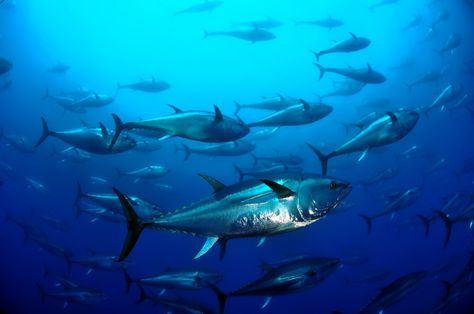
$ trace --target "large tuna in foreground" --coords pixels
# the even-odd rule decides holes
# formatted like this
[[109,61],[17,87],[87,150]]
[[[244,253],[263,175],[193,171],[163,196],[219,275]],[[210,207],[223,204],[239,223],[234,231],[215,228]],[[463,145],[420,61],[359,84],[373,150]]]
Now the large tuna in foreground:
[[221,259],[225,253],[226,242],[230,239],[248,237],[264,237],[293,231],[306,226],[322,218],[330,211],[339,205],[351,190],[350,183],[332,178],[311,174],[282,174],[263,180],[250,180],[227,186],[213,178],[205,175],[201,175],[215,190],[212,196],[159,217],[148,219],[142,219],[136,214],[127,197],[119,191],[114,189],[119,198],[125,212],[128,224],[128,233],[119,260],[125,259],[132,250],[142,231],[146,228],[164,231],[180,232],[207,237],[207,241],[195,258],[202,256],[217,242],[221,245]]

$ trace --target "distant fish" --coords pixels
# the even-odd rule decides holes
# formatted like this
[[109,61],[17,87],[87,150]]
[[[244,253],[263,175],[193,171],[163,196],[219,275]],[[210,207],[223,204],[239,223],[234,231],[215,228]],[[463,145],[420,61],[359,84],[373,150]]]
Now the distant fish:
[[181,269],[168,269],[161,273],[151,276],[140,278],[132,278],[124,268],[123,271],[126,283],[126,292],[128,293],[131,284],[134,283],[140,286],[144,285],[156,287],[162,289],[161,294],[162,294],[167,290],[198,290],[206,288],[209,288],[209,284],[216,284],[221,281],[224,277],[222,274],[216,272],[198,268],[193,268]]
[[297,98],[280,95],[275,96],[277,97],[263,97],[263,101],[252,103],[242,104],[236,101],[234,101],[236,108],[235,114],[239,113],[240,110],[245,109],[251,109],[249,108],[264,110],[274,110],[272,111],[282,110],[299,103],[301,101]]
[[6,80],[1,84],[0,85],[0,91],[6,91],[10,89],[12,85],[13,81],[11,80]]
[[462,41],[462,39],[460,35],[456,33],[451,33],[453,34],[450,34],[444,45],[440,48],[439,49],[435,49],[435,51],[441,55],[446,52],[450,52],[453,53],[453,51],[461,45]]
[[351,68],[326,68],[321,65],[317,63],[313,64],[320,70],[320,74],[319,79],[323,77],[326,72],[333,72],[351,79],[362,82],[368,84],[378,84],[386,82],[386,77],[382,74],[372,69],[371,65],[367,63],[367,68],[361,68],[357,69]]
[[138,286],[140,293],[138,300],[134,303],[140,303],[148,299],[152,301],[154,305],[159,305],[162,307],[170,309],[170,311],[166,314],[173,313],[178,313],[201,314],[215,314],[215,311],[206,305],[196,301],[185,298],[181,296],[172,297],[164,297],[161,293],[148,295],[142,286]]
[[400,173],[399,169],[394,167],[388,167],[378,172],[374,175],[368,179],[360,181],[360,185],[361,183],[364,188],[370,187],[369,186],[381,183],[394,178]]
[[418,15],[414,15],[405,26],[402,27],[400,31],[403,32],[404,32],[408,30],[412,29],[421,24],[422,20],[423,20],[421,16],[422,15],[416,14]]
[[7,145],[12,147],[19,152],[28,154],[33,153],[36,151],[33,143],[31,143],[29,139],[23,136],[13,135],[8,135],[3,133],[3,129],[0,129],[0,139],[2,139],[6,141]]
[[310,124],[326,117],[333,111],[333,107],[320,103],[309,103],[302,99],[300,99],[301,103],[276,112],[257,121],[246,124],[249,127],[270,127],[293,126]]
[[124,152],[132,149],[136,146],[136,141],[126,135],[121,136],[118,140],[117,145],[112,149],[109,148],[109,144],[112,138],[112,136],[102,123],[100,128],[89,128],[85,127],[64,131],[50,131],[46,120],[42,117],[42,134],[35,146],[36,147],[40,145],[50,136],[56,137],[65,142],[75,147],[93,154],[112,154]]
[[327,164],[329,159],[340,155],[362,151],[363,153],[359,160],[363,158],[369,150],[373,148],[390,144],[399,140],[406,136],[415,126],[419,119],[419,115],[416,111],[400,110],[399,111],[389,112],[385,116],[381,117],[373,122],[354,137],[328,155],[323,154],[309,143],[309,146],[317,156],[321,163],[322,170],[322,174],[326,176],[327,170]]
[[72,257],[68,258],[68,264],[76,264],[88,268],[88,275],[93,270],[99,270],[111,272],[116,272],[125,269],[126,265],[117,261],[118,256],[108,255],[104,255],[96,254],[95,252],[91,251],[92,254],[90,256],[78,257]]
[[46,297],[57,299],[64,302],[64,307],[67,307],[69,303],[73,303],[89,305],[105,302],[109,297],[103,292],[95,289],[76,286],[77,287],[65,287],[64,291],[56,292],[48,292],[43,289],[39,284],[37,284],[41,297],[41,302],[44,304]]
[[262,178],[267,177],[272,175],[281,174],[287,172],[291,169],[286,165],[280,164],[276,164],[278,165],[274,165],[267,167],[259,169],[242,169],[236,165],[234,165],[234,169],[236,170],[239,175],[239,182],[243,181],[243,179],[247,176],[258,178]]
[[220,156],[227,156],[232,157],[244,155],[253,151],[256,147],[256,146],[246,141],[235,141],[233,142],[222,143],[216,144],[210,144],[202,146],[190,148],[186,145],[182,144],[185,153],[184,160],[188,160],[188,159],[191,154],[195,154],[213,157]]
[[415,272],[409,273],[393,281],[387,285],[381,288],[368,304],[363,307],[358,313],[361,314],[370,314],[383,312],[395,304],[400,302],[407,295],[411,292],[427,277],[428,273],[425,271],[419,271]]
[[225,2],[222,1],[203,0],[203,2],[175,12],[174,15],[178,15],[186,13],[195,13],[208,12],[210,13],[215,9],[220,6]]
[[2,75],[8,72],[12,69],[13,66],[11,62],[4,58],[0,56],[0,75]]
[[277,127],[273,127],[275,128],[264,128],[254,132],[252,131],[249,136],[246,137],[246,140],[250,142],[255,141],[267,140],[268,139],[274,136],[276,132],[277,132],[279,128]]
[[50,73],[57,74],[65,74],[70,70],[70,66],[64,63],[60,62],[57,63],[57,64],[47,69],[49,70],[46,70]]
[[61,158],[61,162],[79,163],[83,163],[88,161],[92,159],[92,155],[89,153],[72,146],[62,150],[57,151],[54,145],[53,148],[52,154]]
[[113,148],[122,131],[126,130],[141,129],[151,131],[158,131],[161,137],[160,139],[164,139],[176,136],[202,142],[215,143],[232,141],[240,139],[249,133],[249,128],[241,121],[223,115],[218,107],[214,106],[215,112],[201,111],[194,110],[192,111],[183,111],[174,106],[170,106],[175,110],[175,113],[152,119],[123,123],[117,115],[113,114],[115,125],[115,134],[110,144],[109,149]]
[[170,88],[170,84],[164,81],[155,79],[155,77],[151,77],[150,79],[141,79],[140,81],[132,83],[126,84],[117,84],[117,91],[121,89],[129,89],[137,91],[141,91],[151,93],[156,93],[161,92]]
[[269,29],[279,27],[285,24],[281,21],[270,17],[267,17],[266,19],[250,21],[251,22],[239,22],[231,23],[235,26],[255,27],[263,29]]
[[359,93],[363,89],[366,84],[361,82],[352,80],[353,79],[347,79],[349,80],[341,81],[333,81],[333,86],[335,89],[334,91],[321,95],[320,98],[322,100],[328,97],[333,97],[337,96],[342,97],[346,97],[354,95]]
[[410,93],[413,89],[413,87],[418,86],[424,84],[431,83],[439,81],[443,74],[443,71],[440,71],[430,70],[420,75],[419,76],[418,78],[413,81],[406,84]]
[[341,27],[345,23],[341,20],[335,19],[333,18],[329,15],[326,19],[314,20],[309,20],[295,21],[294,24],[297,25],[309,25],[322,27],[331,30],[335,28]]
[[372,12],[374,9],[389,5],[397,3],[400,0],[382,0],[370,6],[369,7],[369,8]]
[[399,196],[391,201],[385,205],[384,209],[375,214],[371,216],[364,214],[358,214],[367,224],[368,228],[368,233],[370,234],[372,227],[373,220],[383,216],[392,215],[403,209],[404,209],[412,205],[418,200],[421,195],[422,188],[418,187],[414,187],[404,190],[406,191],[401,192]]
[[123,177],[130,177],[134,179],[133,183],[136,183],[141,180],[146,180],[155,179],[161,177],[165,175],[170,171],[167,167],[156,165],[151,165],[146,167],[145,167],[132,171],[128,172],[124,172],[117,168],[117,174],[119,179]]
[[204,39],[210,36],[223,36],[232,37],[247,41],[253,43],[272,40],[276,38],[274,34],[267,30],[257,27],[252,28],[254,29],[249,30],[245,30],[223,31],[213,31],[211,32],[205,31],[204,35],[202,39]]
[[449,11],[445,10],[441,10],[438,14],[435,19],[431,24],[430,28],[432,29],[434,28],[441,23],[447,21],[450,17],[450,15]]
[[299,165],[303,163],[304,159],[291,153],[289,154],[277,154],[273,156],[258,156],[251,154],[253,161],[254,166],[259,162],[264,161],[278,164],[291,165]]
[[60,106],[66,111],[68,111],[76,113],[85,113],[86,111],[85,109],[77,106],[76,103],[76,99],[73,97],[69,95],[52,95],[50,94],[48,89],[47,88],[45,94],[42,98],[42,100],[50,99]]
[[110,104],[114,101],[114,97],[104,94],[100,94],[93,92],[87,96],[74,102],[72,106],[79,108],[96,108],[103,107]]
[[320,56],[328,54],[337,53],[347,53],[356,51],[364,49],[370,45],[370,40],[364,37],[359,37],[352,33],[350,33],[350,38],[337,42],[330,47],[326,49],[316,52],[312,52],[315,56],[317,61],[319,61]]
[[462,93],[464,89],[462,85],[451,83],[443,89],[440,93],[430,105],[422,109],[422,110],[427,116],[430,111],[436,108],[440,108],[443,112],[447,105],[458,98]]
[[403,60],[399,63],[395,65],[390,67],[389,69],[393,71],[398,71],[407,69],[411,69],[416,64],[416,60],[413,58],[409,57]]
[[231,297],[254,296],[259,296],[266,297],[265,302],[261,308],[265,308],[274,296],[278,296],[290,294],[302,291],[313,287],[323,281],[338,269],[341,264],[341,260],[337,258],[323,257],[301,256],[295,258],[264,266],[265,273],[264,275],[236,290],[229,293],[224,293],[213,284],[209,284],[216,294],[219,302],[219,313],[224,313],[224,311],[227,299]]

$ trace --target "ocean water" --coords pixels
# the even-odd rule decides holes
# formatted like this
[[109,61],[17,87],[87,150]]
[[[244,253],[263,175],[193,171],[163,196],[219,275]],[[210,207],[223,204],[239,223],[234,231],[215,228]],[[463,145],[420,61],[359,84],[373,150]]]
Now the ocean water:
[[[126,294],[123,272],[94,270],[73,263],[69,272],[65,258],[48,249],[46,243],[68,249],[73,257],[119,254],[127,231],[126,221],[113,223],[82,214],[77,217],[74,205],[78,181],[86,193],[111,193],[114,186],[127,195],[139,196],[168,212],[212,195],[212,189],[198,174],[207,174],[230,186],[240,180],[234,166],[251,169],[254,161],[250,154],[228,157],[193,154],[185,161],[182,143],[192,148],[210,144],[173,135],[167,139],[145,138],[146,143],[161,146],[154,152],[142,152],[135,149],[115,154],[92,154],[85,162],[72,162],[54,153],[71,146],[51,135],[39,147],[33,147],[42,133],[41,116],[47,121],[50,131],[64,131],[89,126],[98,128],[100,121],[113,133],[113,112],[126,122],[154,118],[173,113],[169,103],[183,110],[213,111],[216,104],[225,116],[233,117],[236,102],[244,105],[279,96],[329,104],[333,109],[329,115],[311,124],[281,127],[270,137],[256,140],[251,137],[264,128],[252,127],[246,138],[255,145],[255,156],[281,156],[289,154],[302,158],[298,172],[321,174],[319,161],[306,142],[328,154],[364,130],[343,127],[371,112],[390,112],[402,109],[420,113],[415,127],[403,138],[385,146],[330,158],[327,175],[350,182],[353,189],[341,205],[306,228],[270,237],[258,248],[259,236],[230,240],[222,262],[217,245],[199,259],[193,259],[205,241],[205,237],[145,229],[124,265],[134,278],[160,273],[168,269],[200,267],[220,272],[225,277],[217,286],[229,293],[264,274],[259,265],[303,255],[340,258],[342,264],[322,282],[296,293],[275,296],[263,310],[265,296],[231,297],[224,313],[357,313],[392,281],[414,271],[427,271],[425,278],[393,304],[383,304],[366,313],[473,313],[470,259],[473,243],[473,207],[474,161],[474,88],[474,5],[472,1],[401,0],[371,8],[378,0],[344,1],[269,1],[225,0],[212,11],[175,13],[203,2],[192,0],[170,1],[102,1],[0,0],[0,55],[14,66],[0,76],[0,215],[5,218],[0,221],[0,313],[182,313],[178,310],[148,301],[135,304],[140,292],[135,284]],[[361,91],[350,96],[323,97],[345,82],[343,76],[328,71],[321,79],[313,51],[322,51],[338,41],[353,38],[349,33],[370,39],[370,45],[358,51],[322,55],[318,62],[325,67],[367,70],[367,65],[387,78],[382,84],[364,84]],[[61,292],[60,278],[107,293],[107,300],[92,305],[69,302],[40,293]],[[422,194],[398,212],[374,219],[370,235],[361,214],[370,216],[382,210],[393,194],[416,186]],[[280,20],[281,25],[267,30],[276,38],[253,42],[227,36],[211,36],[216,31],[262,31],[255,21]],[[217,314],[217,300],[211,289],[195,291],[167,290],[162,298],[182,297],[205,304]],[[117,170],[130,171],[153,165],[168,167],[169,173],[156,179],[117,178]],[[170,88],[154,93],[124,89],[117,90],[117,85],[143,80],[165,81]],[[237,116],[248,124],[272,114],[272,110],[242,109]],[[95,101],[99,94],[114,97],[113,102],[97,108],[80,105],[86,96]],[[453,223],[450,240],[444,246],[446,227],[434,210],[442,210]],[[334,18],[343,24],[332,27],[297,23]],[[361,184],[391,167],[396,174],[372,184]],[[45,94],[67,97],[72,110],[65,110]],[[430,70],[439,74],[429,82],[406,88]],[[457,95],[426,113],[443,91]],[[420,216],[433,217],[427,237]],[[458,192],[466,203],[444,205]],[[65,73],[52,73],[58,62],[70,67]],[[90,92],[74,98],[64,93],[79,90]],[[414,18],[420,18],[410,29],[401,30]],[[285,177],[291,170],[286,167],[277,175]],[[273,167],[270,162],[257,162],[260,167]],[[45,222],[44,216],[52,217],[60,223]],[[402,154],[416,145],[413,155]],[[22,233],[21,222],[31,229]],[[148,294],[161,289],[146,287]],[[246,27],[235,25],[240,22],[250,22]],[[446,52],[436,53],[447,44]],[[144,138],[130,133],[138,141]]]

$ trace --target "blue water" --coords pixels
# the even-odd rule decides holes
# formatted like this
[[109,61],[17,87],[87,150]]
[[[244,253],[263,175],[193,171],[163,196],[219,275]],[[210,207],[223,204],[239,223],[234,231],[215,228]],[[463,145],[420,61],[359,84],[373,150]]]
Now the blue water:
[[[473,108],[473,64],[469,67],[464,63],[474,59],[474,9],[472,1],[401,1],[371,10],[367,7],[377,1],[265,1],[227,0],[212,12],[173,14],[200,1],[90,1],[23,1],[7,0],[0,5],[0,55],[11,61],[13,69],[0,77],[0,86],[11,80],[11,88],[0,91],[0,127],[5,134],[23,136],[34,144],[42,132],[40,117],[45,117],[52,131],[65,130],[81,127],[80,119],[95,127],[100,121],[113,130],[112,112],[127,121],[157,117],[173,112],[166,104],[173,104],[185,110],[211,110],[216,103],[225,115],[232,116],[235,101],[245,104],[278,94],[317,101],[319,96],[333,90],[333,80],[343,80],[336,74],[328,73],[320,80],[311,50],[321,50],[353,33],[371,39],[371,45],[361,51],[321,56],[320,64],[329,67],[366,67],[366,62],[388,78],[383,84],[366,85],[357,95],[323,99],[335,109],[328,117],[309,125],[282,127],[269,139],[256,142],[255,155],[262,156],[292,153],[304,159],[303,172],[320,173],[320,163],[304,143],[310,143],[328,153],[357,133],[353,130],[347,135],[341,124],[355,121],[363,116],[356,108],[372,100],[387,98],[392,104],[390,110],[401,108],[415,110],[429,106],[449,83],[463,85],[463,93],[447,107],[468,94],[467,107]],[[416,289],[383,313],[428,313],[442,302],[445,291],[440,280],[453,280],[461,272],[473,249],[472,232],[468,222],[455,224],[447,247],[443,248],[445,230],[440,219],[433,222],[427,239],[416,214],[430,215],[455,193],[473,194],[473,168],[459,177],[455,175],[473,154],[474,115],[464,107],[452,111],[436,108],[427,117],[422,113],[416,126],[407,136],[378,153],[370,152],[358,163],[361,153],[338,157],[330,161],[328,174],[352,182],[354,188],[346,201],[353,205],[347,211],[331,215],[299,231],[268,238],[264,245],[257,248],[258,238],[230,240],[224,260],[219,262],[217,247],[198,260],[192,260],[204,242],[202,237],[145,230],[128,260],[132,263],[128,271],[135,276],[149,276],[170,267],[204,267],[222,272],[226,277],[220,285],[224,291],[231,291],[262,275],[259,264],[304,254],[337,257],[344,260],[356,256],[362,259],[359,263],[345,264],[321,284],[300,293],[276,297],[262,311],[263,297],[230,298],[225,313],[329,313],[334,310],[356,314],[384,285],[409,272],[425,270],[431,273]],[[162,140],[162,149],[151,153],[129,152],[113,155],[95,155],[89,162],[78,164],[66,162],[51,154],[52,148],[63,149],[68,147],[58,139],[50,137],[32,153],[22,153],[1,139],[0,161],[13,169],[9,176],[4,169],[0,172],[0,214],[24,218],[44,230],[49,240],[71,250],[75,256],[87,256],[90,249],[103,254],[119,254],[126,230],[126,223],[91,222],[90,216],[82,215],[76,220],[73,206],[78,181],[86,192],[111,193],[113,185],[127,194],[140,196],[169,211],[211,195],[211,189],[196,173],[206,173],[227,184],[235,183],[238,179],[233,164],[248,168],[253,165],[250,155],[235,157],[208,157],[193,154],[188,161],[183,161],[183,152],[175,150],[182,142],[194,148],[203,143],[177,138]],[[149,303],[133,304],[139,294],[135,286],[127,296],[121,272],[91,271],[75,264],[68,275],[65,260],[40,249],[33,241],[24,241],[24,235],[12,221],[2,220],[0,224],[0,312],[13,313],[151,313],[167,313],[169,309]],[[115,95],[117,83],[133,82],[152,76],[168,82],[171,88],[154,94],[122,89],[112,104],[82,113],[67,112],[50,100],[41,100],[46,90],[54,94],[85,87],[102,94]],[[42,304],[37,283],[49,292],[60,291],[53,276],[43,276],[45,264],[52,274],[62,274],[81,285],[102,290],[109,296],[106,302],[94,305],[68,304],[50,297]],[[274,40],[252,43],[233,38],[216,36],[203,39],[204,31],[233,30],[231,23],[263,19],[269,16],[285,23],[271,30],[276,36]],[[372,214],[384,207],[383,193],[399,191],[412,186],[421,186],[423,194],[414,204],[396,214],[375,220],[371,234],[358,214]],[[164,165],[170,169],[169,174],[153,181],[116,180],[116,168],[129,171],[152,164]],[[469,285],[462,295],[446,308],[443,313],[471,313],[473,290]],[[395,178],[364,188],[358,183],[389,167],[396,167],[400,172]],[[197,292],[167,292],[168,296],[181,295],[206,303],[217,311],[215,297],[208,289]],[[294,25],[294,21],[327,18],[341,19],[345,24],[332,30],[310,25]],[[406,85],[428,70],[444,71],[437,82],[416,86],[410,94]],[[390,277],[374,283],[347,283],[347,279],[356,279],[379,269],[391,270]],[[65,233],[40,223],[34,216],[39,213],[48,214],[71,226]],[[454,32],[462,39],[460,46],[440,56],[436,52]],[[423,41],[429,26],[443,10],[449,13],[449,18],[436,25],[437,36]],[[246,123],[265,117],[269,111],[245,109],[239,115]],[[405,159],[398,155],[416,144],[428,157]],[[67,74],[54,74],[46,71],[60,61],[71,67]],[[415,14],[423,17],[420,24],[404,32],[399,31]],[[391,68],[411,58],[415,64],[400,70]],[[90,184],[90,176],[106,178],[107,184]],[[427,172],[442,157],[446,161],[438,170]],[[34,188],[27,178],[40,182],[45,188]],[[397,223],[412,220],[409,227],[396,228]],[[441,272],[436,270],[452,260],[456,261]],[[152,183],[169,185],[170,189],[157,188]]]

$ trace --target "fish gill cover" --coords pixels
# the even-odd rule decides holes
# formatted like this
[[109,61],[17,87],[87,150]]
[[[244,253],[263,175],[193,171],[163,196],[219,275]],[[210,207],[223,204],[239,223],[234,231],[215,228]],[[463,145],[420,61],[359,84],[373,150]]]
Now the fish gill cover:
[[0,237],[1,257],[0,312],[10,313],[472,313],[474,257],[473,252],[474,192],[474,83],[474,2],[470,0],[256,1],[241,0],[109,1],[0,0]]

